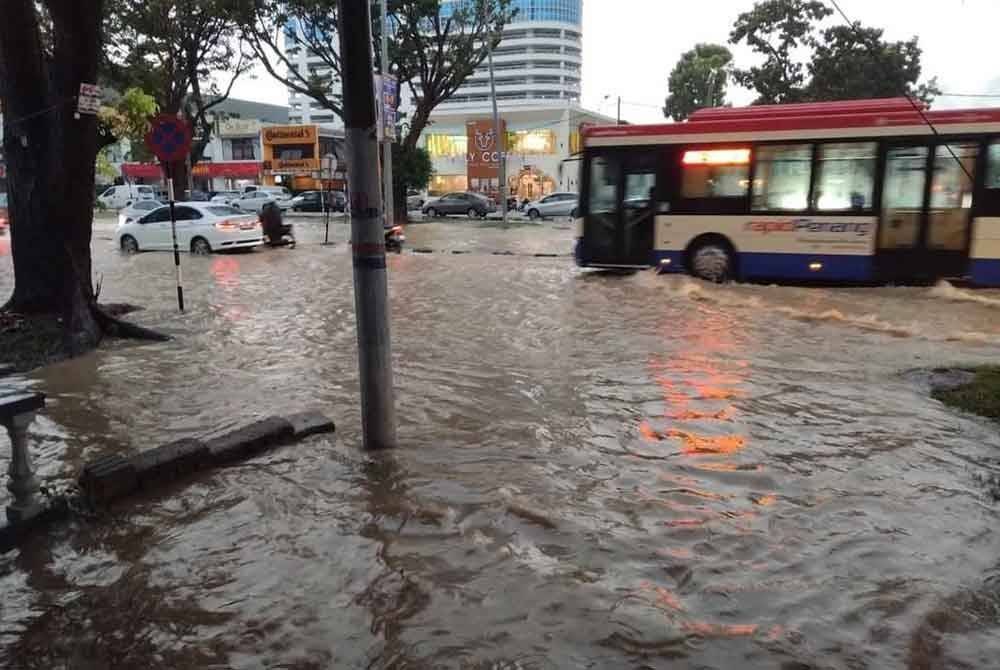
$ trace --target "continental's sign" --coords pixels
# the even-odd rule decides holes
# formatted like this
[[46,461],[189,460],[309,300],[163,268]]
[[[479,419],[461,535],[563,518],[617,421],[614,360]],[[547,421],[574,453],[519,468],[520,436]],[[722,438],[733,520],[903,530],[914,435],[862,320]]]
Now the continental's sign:
[[264,128],[263,133],[263,144],[274,145],[299,144],[314,144],[317,139],[317,127],[314,125],[292,125],[288,126],[272,126]]
[[316,171],[320,170],[320,159],[275,159],[270,161],[265,161],[264,168],[272,172],[283,172],[304,173]]

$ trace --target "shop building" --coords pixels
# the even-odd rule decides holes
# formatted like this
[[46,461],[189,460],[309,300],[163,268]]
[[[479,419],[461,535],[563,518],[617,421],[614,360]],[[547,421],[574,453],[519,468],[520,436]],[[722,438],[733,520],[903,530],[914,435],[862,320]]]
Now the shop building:
[[505,152],[508,193],[519,201],[532,200],[555,191],[577,191],[579,187],[578,163],[577,157],[581,148],[581,129],[587,125],[614,124],[614,119],[584,109],[568,102],[561,105],[545,104],[508,109],[501,107],[502,139],[498,142],[491,114],[484,111],[477,113],[462,112],[433,114],[432,123],[422,135],[421,142],[431,155],[435,172],[428,190],[432,196],[447,192],[470,190],[496,197],[499,191],[500,152]]

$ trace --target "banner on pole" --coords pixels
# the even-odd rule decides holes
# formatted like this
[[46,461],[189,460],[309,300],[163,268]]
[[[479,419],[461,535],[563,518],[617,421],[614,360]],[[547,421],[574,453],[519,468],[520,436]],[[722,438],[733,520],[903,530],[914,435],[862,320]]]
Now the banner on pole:
[[399,103],[399,83],[397,77],[390,75],[375,75],[375,90],[378,97],[376,106],[378,119],[378,137],[380,142],[396,140],[397,110]]

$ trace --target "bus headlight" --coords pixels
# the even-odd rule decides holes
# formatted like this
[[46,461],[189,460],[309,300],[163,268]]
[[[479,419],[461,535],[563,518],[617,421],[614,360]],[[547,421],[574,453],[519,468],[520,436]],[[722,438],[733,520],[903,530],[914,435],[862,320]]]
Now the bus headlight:
[[815,272],[821,271],[824,265],[820,262],[810,262],[809,267],[810,271]]

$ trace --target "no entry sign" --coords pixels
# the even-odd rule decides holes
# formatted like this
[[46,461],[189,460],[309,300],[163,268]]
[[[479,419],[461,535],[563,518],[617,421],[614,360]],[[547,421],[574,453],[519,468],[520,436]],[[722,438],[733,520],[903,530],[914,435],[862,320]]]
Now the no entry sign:
[[185,120],[170,114],[162,114],[152,118],[149,131],[145,137],[145,145],[161,162],[170,163],[184,160],[190,151],[192,140],[192,132],[189,123]]

